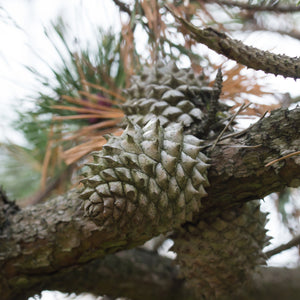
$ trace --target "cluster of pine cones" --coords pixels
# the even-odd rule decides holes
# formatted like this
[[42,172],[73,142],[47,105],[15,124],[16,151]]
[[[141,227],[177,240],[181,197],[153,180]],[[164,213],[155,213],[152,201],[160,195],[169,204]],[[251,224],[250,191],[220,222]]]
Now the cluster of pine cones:
[[[209,158],[204,150],[204,140],[219,133],[217,129],[224,127],[224,121],[229,115],[227,106],[216,104],[214,97],[220,94],[220,84],[209,87],[203,75],[196,76],[191,69],[178,69],[175,63],[164,64],[159,63],[152,69],[145,68],[141,75],[133,77],[131,86],[127,91],[128,100],[122,107],[126,116],[126,128],[120,137],[110,136],[102,151],[94,154],[94,163],[88,164],[90,171],[82,181],[84,188],[81,194],[85,214],[98,225],[131,234],[142,234],[147,233],[153,236],[174,230],[174,250],[177,254],[177,259],[182,275],[199,296],[205,299],[217,299],[235,292],[245,283],[256,266],[264,262],[262,248],[268,242],[265,233],[265,215],[261,213],[257,202],[246,203],[212,216],[207,216],[196,223],[192,221],[202,205],[201,201],[206,195],[205,189],[209,184],[207,174],[209,167]],[[213,126],[207,126],[207,121],[213,109],[215,113]],[[201,135],[194,134],[196,129]]]

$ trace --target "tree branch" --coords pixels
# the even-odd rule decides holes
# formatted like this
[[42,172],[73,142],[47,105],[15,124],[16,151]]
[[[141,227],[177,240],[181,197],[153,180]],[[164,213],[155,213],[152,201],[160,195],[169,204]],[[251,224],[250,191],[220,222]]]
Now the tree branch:
[[62,196],[56,197],[44,203],[25,208],[10,216],[0,238],[0,282],[1,300],[13,299],[26,290],[30,289],[34,286],[42,284],[47,277],[60,272],[64,273],[69,267],[76,266],[86,263],[95,258],[103,256],[124,249],[129,249],[142,244],[152,236],[132,236],[116,231],[108,231],[104,228],[99,228],[93,223],[85,218],[81,209],[80,210],[81,202],[75,189]]
[[[122,296],[134,300],[151,300],[155,299],[174,300],[188,299],[193,300],[197,299],[186,286],[184,280],[178,278],[178,268],[171,259],[159,256],[157,253],[145,251],[140,249],[133,249],[106,256],[103,258],[97,259],[83,266],[75,268],[71,268],[63,273],[53,274],[46,279],[41,285],[36,286],[19,297],[14,298],[14,300],[22,300],[31,295],[38,294],[43,290],[58,290],[65,293],[75,293],[77,294],[89,292],[97,296],[104,294],[114,298]],[[253,300],[260,299],[269,300],[280,299],[291,300],[298,299],[300,292],[299,282],[300,278],[300,269],[270,268],[262,267],[254,277],[252,282],[244,289],[242,295],[231,296],[229,300]]]
[[[38,294],[45,289],[56,290],[66,293],[75,293],[77,294],[89,292],[97,296],[104,294],[114,298],[125,296],[132,300],[137,299],[149,300],[158,299],[170,300],[193,299],[191,293],[184,285],[184,280],[178,278],[178,269],[172,260],[160,256],[156,253],[138,249],[131,249],[133,250],[124,251],[98,259],[77,268],[71,268],[63,273],[54,274],[50,276],[40,285],[35,286],[25,295],[28,296]],[[13,300],[19,300],[17,297]]]
[[300,243],[300,234],[289,241],[288,243],[284,244],[281,245],[273,249],[266,252],[265,251],[265,255],[269,258],[274,255],[278,254],[295,246],[298,246]]
[[[209,181],[212,185],[208,190],[208,197],[204,199],[201,213],[205,214],[208,210],[213,211],[224,205],[232,205],[232,203],[256,199],[260,199],[273,192],[282,190],[286,186],[292,186],[296,187],[300,185],[300,175],[293,171],[300,168],[300,160],[299,156],[294,156],[289,159],[281,161],[269,167],[265,167],[265,164],[289,153],[299,151],[300,147],[300,121],[299,119],[300,109],[298,108],[291,111],[282,109],[273,111],[270,116],[263,119],[256,123],[244,136],[225,142],[216,147],[211,156],[212,162],[209,171]],[[290,137],[294,141],[287,141]]]
[[[141,244],[153,237],[134,233],[126,234],[120,231],[97,226],[85,218],[80,208],[81,204],[76,191],[71,191],[66,194],[37,205],[25,208],[8,215],[0,236],[0,280],[1,300],[17,299],[17,295],[23,294],[25,290],[42,285],[46,282],[48,277],[54,275],[61,276],[71,268],[75,269],[97,258],[122,250],[129,249]],[[211,187],[207,190],[208,196],[203,199],[197,219],[204,215],[217,213],[239,202],[243,202],[264,197],[272,192],[279,191],[286,186],[300,186],[300,160],[298,155],[279,162],[269,167],[265,167],[266,163],[287,154],[287,151],[294,152],[300,150],[300,107],[291,111],[282,109],[275,111],[268,117],[260,121],[241,136],[217,145],[211,155],[211,166],[209,170],[209,179]]]
[[113,0],[114,3],[119,7],[120,11],[126,12],[130,17],[132,13],[128,5],[124,3],[121,1],[117,0]]
[[200,43],[204,44],[212,50],[248,67],[257,70],[261,70],[267,73],[271,73],[275,75],[281,75],[285,77],[291,77],[295,79],[300,78],[300,59],[297,57],[293,58],[285,55],[277,55],[270,52],[261,50],[244,44],[240,41],[231,38],[225,34],[217,31],[211,28],[200,29],[180,16],[176,15],[172,9],[167,6],[167,8],[172,14],[191,34],[194,39]]

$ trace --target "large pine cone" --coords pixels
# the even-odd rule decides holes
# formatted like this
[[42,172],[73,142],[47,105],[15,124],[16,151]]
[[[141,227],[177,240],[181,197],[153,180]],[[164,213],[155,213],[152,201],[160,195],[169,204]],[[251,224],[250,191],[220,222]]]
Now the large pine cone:
[[216,217],[209,217],[195,225],[190,224],[185,226],[178,232],[175,239],[174,250],[177,254],[177,258],[183,277],[187,279],[187,284],[194,289],[199,297],[204,297],[201,299],[231,299],[230,296],[236,294],[243,285],[251,279],[251,275],[257,266],[265,263],[265,258],[261,250],[268,244],[269,239],[264,228],[266,221],[266,215],[260,211],[259,205],[255,200],[237,207],[226,210]]
[[208,185],[207,177],[208,159],[201,151],[202,141],[190,135],[184,135],[182,125],[174,123],[165,128],[161,127],[158,119],[154,119],[142,128],[129,122],[128,126],[120,137],[111,136],[101,152],[95,154],[95,163],[89,165],[91,171],[88,177],[82,181],[85,187],[81,195],[84,202],[84,209],[87,216],[100,226],[119,228],[123,231],[149,231],[153,233],[165,232],[191,219],[194,213],[198,211],[201,204],[201,200],[206,194],[204,187]]

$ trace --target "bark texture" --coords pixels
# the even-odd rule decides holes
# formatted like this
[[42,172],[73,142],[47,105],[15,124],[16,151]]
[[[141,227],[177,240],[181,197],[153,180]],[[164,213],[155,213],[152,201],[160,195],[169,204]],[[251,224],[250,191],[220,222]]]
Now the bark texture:
[[[10,213],[4,215],[6,219],[1,221],[0,250],[0,288],[2,300],[15,299],[24,299],[27,291],[32,291],[39,287],[47,288],[49,282],[56,276],[63,276],[71,271],[75,272],[94,259],[122,250],[129,249],[142,244],[152,237],[146,234],[132,235],[103,227],[98,227],[84,217],[80,208],[81,204],[76,189],[63,196],[56,197],[44,203],[19,210],[15,209]],[[216,147],[211,155],[211,162],[212,166],[209,170],[209,180],[211,185],[208,189],[208,196],[205,198],[195,221],[199,221],[203,215],[216,213],[237,203],[257,199],[288,186],[300,186],[300,156],[294,156],[274,164],[269,167],[265,167],[266,163],[292,152],[300,151],[300,108],[292,110],[278,110],[273,112],[271,116],[260,121],[248,131],[241,136],[226,140]]]
[[225,141],[216,148],[211,155],[212,161],[212,165],[209,171],[209,181],[212,185],[208,190],[208,197],[204,199],[206,202],[203,206],[203,214],[209,210],[232,205],[236,202],[244,202],[256,199],[260,199],[273,192],[282,190],[285,186],[298,187],[300,184],[300,174],[294,171],[300,167],[300,156],[295,156],[266,167],[266,164],[290,153],[299,151],[300,143],[300,121],[299,117],[300,109],[296,107],[293,111],[281,109],[272,112],[269,117],[258,122],[247,132],[243,136]]
[[270,52],[261,50],[257,48],[245,45],[240,41],[231,38],[227,35],[212,28],[208,28],[200,29],[176,14],[169,8],[168,8],[176,19],[188,30],[193,38],[200,43],[204,44],[212,50],[250,68],[257,70],[261,70],[267,73],[271,73],[275,75],[281,75],[285,77],[291,77],[295,79],[300,78],[300,61],[299,57],[291,57],[284,55],[274,54]]
[[[132,300],[151,300],[155,299],[164,300],[180,300],[185,299],[194,300],[199,299],[192,294],[190,289],[186,285],[184,280],[178,279],[178,269],[174,262],[168,258],[159,256],[154,252],[150,252],[139,249],[132,249],[114,254],[108,255],[103,258],[96,259],[91,262],[81,266],[77,266],[64,272],[53,274],[42,282],[20,296],[13,298],[15,300],[25,299],[29,295],[39,294],[43,289],[54,290],[59,290],[65,293],[74,293],[79,294],[88,292],[97,295],[108,295],[113,298],[120,297],[127,297]],[[300,269],[273,268],[262,267],[257,274],[241,294],[226,300],[255,300],[259,299],[268,300],[294,300],[299,298],[300,292],[299,282],[300,278]]]

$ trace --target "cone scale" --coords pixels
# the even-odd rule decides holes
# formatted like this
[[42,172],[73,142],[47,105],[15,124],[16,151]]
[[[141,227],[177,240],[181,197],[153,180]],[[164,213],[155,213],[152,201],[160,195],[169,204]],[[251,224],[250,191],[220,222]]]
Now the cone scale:
[[269,239],[264,228],[266,221],[266,215],[261,212],[258,201],[253,201],[222,212],[216,217],[212,218],[208,217],[197,224],[189,224],[177,232],[173,249],[177,254],[177,261],[181,268],[181,274],[187,281],[187,285],[194,288],[196,295],[201,299],[231,299],[230,297],[234,295],[236,296],[243,286],[251,281],[251,277],[258,265],[264,265],[266,258],[262,252],[263,247],[268,245]]

